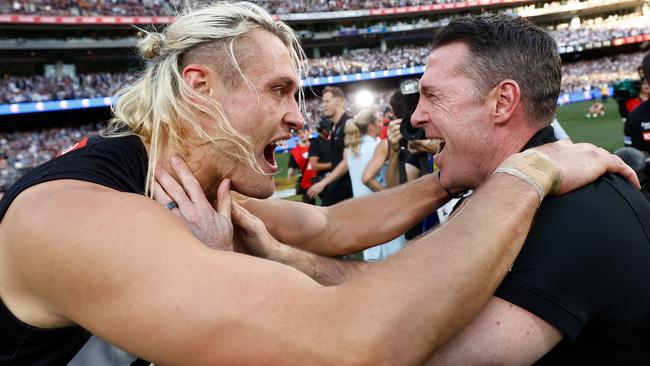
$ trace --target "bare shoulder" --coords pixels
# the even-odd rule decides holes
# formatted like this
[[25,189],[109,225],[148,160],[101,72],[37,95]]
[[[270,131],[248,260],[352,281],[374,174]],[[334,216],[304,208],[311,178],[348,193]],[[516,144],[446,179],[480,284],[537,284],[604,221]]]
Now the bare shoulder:
[[[35,326],[52,327],[76,324],[132,353],[157,362],[173,364],[190,364],[199,360],[225,359],[233,355],[233,350],[259,335],[259,325],[279,327],[290,319],[283,316],[276,322],[262,322],[252,309],[268,305],[268,299],[276,299],[278,288],[282,286],[287,301],[294,302],[321,287],[304,275],[277,263],[235,253],[209,249],[195,239],[176,217],[150,199],[138,195],[118,192],[91,184],[66,181],[32,187],[21,195],[0,224],[0,292],[2,299],[21,306],[8,307],[20,319]],[[286,307],[285,301],[276,300],[276,312]],[[227,338],[235,329],[246,336]]]
[[[137,248],[137,227],[151,227],[161,222],[167,227],[176,227],[175,223],[166,217],[164,210],[159,210],[144,196],[120,192],[96,184],[74,180],[57,180],[36,185],[19,194],[0,223],[0,261],[1,265],[0,295],[7,306],[20,319],[32,325],[48,328],[69,325],[73,322],[63,315],[62,311],[48,301],[56,296],[55,292],[70,285],[65,281],[76,281],[77,274],[90,279],[102,272],[96,270],[98,260],[109,263],[118,256],[112,250],[126,244]],[[96,290],[105,290],[100,286],[96,286]]]

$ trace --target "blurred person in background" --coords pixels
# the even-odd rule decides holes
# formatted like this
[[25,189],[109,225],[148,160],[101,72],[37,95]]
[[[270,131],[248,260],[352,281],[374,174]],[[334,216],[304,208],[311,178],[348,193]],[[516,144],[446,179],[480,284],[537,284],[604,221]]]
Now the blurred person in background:
[[[625,146],[632,147],[645,153],[646,157],[650,158],[650,102],[646,100],[642,103],[633,111],[628,116],[624,125],[624,140]],[[646,79],[645,80],[645,75],[650,75],[650,53],[643,58],[641,69],[646,88],[650,88]]]
[[[352,185],[353,197],[362,197],[374,192],[362,182],[362,176],[365,169],[372,157],[376,146],[379,142],[378,138],[381,133],[383,121],[378,112],[373,109],[364,109],[347,122],[345,132],[345,148],[343,154],[344,159],[332,173],[316,184],[315,191],[319,191],[345,173],[349,174]],[[383,260],[402,249],[405,241],[402,235],[392,241],[363,250],[363,259],[367,261],[376,261]]]
[[[328,86],[324,88],[322,96],[322,102],[323,114],[332,124],[332,128],[329,137],[331,156],[332,171],[334,172],[338,165],[344,161],[343,156],[346,121],[352,117],[345,112],[345,95],[341,88]],[[344,174],[337,175],[337,179],[332,181],[329,185],[327,189],[322,195],[322,206],[329,206],[352,197],[352,189],[349,174],[341,168]],[[314,185],[310,189],[309,197],[314,197],[322,192],[317,190]],[[316,188],[325,187],[322,184]]]
[[305,126],[299,133],[299,140],[295,147],[290,151],[287,174],[287,178],[290,182],[293,177],[294,173],[298,172],[296,182],[296,194],[302,195],[302,201],[311,204],[315,204],[315,200],[308,197],[307,194],[307,190],[313,185],[312,180],[316,175],[316,171],[312,169],[309,160],[310,139],[311,131]]
[[[480,310],[520,250],[541,199],[548,193],[562,194],[593,180],[607,169],[625,172],[630,169],[595,147],[547,145],[528,155],[516,155],[506,164],[520,174],[496,173],[446,227],[422,238],[419,243],[376,265],[321,259],[334,286],[326,286],[285,265],[234,252],[232,248],[251,250],[272,237],[265,227],[288,244],[332,252],[373,245],[393,238],[448,197],[436,177],[425,177],[402,187],[325,208],[279,200],[264,200],[274,193],[275,147],[304,125],[295,95],[299,88],[302,53],[293,30],[250,2],[213,4],[181,15],[161,33],[150,31],[139,43],[140,52],[148,62],[144,75],[119,93],[112,125],[102,136],[82,139],[74,148],[32,170],[6,192],[0,204],[0,363],[65,365],[93,334],[156,364],[195,365],[282,365],[303,363],[349,365],[389,363],[418,364],[459,330]],[[230,188],[249,197],[241,203],[265,218],[263,223],[230,198]],[[354,278],[341,278],[340,265],[355,269]],[[286,245],[281,252],[287,256],[301,251]],[[169,183],[178,178],[188,189]],[[371,226],[379,218],[382,227]]]
[[[326,118],[321,118],[321,120],[317,123],[316,128],[318,135],[310,140],[309,152],[308,153],[310,167],[317,173],[312,179],[312,186],[320,181],[332,170],[331,155],[331,147],[329,139],[332,126],[331,122]],[[319,196],[322,205],[323,197],[324,199],[322,192]],[[313,199],[308,194],[307,199]]]

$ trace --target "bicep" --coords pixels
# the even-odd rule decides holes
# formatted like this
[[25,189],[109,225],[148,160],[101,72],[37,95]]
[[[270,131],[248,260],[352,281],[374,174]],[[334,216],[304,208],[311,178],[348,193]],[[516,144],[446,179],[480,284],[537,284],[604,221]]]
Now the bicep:
[[542,319],[522,308],[497,297],[493,297],[485,306],[476,318],[471,321],[460,333],[431,357],[427,365],[528,365],[532,364],[553,348],[562,338],[562,333],[554,327]]
[[[77,192],[73,194],[64,193],[31,207],[35,209],[26,221],[19,213],[9,220],[15,237],[23,237],[21,244],[11,247],[12,257],[17,263],[15,273],[25,288],[53,311],[118,346],[151,361],[171,364],[260,362],[264,359],[278,361],[284,356],[273,350],[291,346],[280,340],[280,335],[299,333],[302,325],[291,314],[312,311],[319,306],[314,295],[321,287],[299,272],[276,263],[234,253],[212,250],[204,246],[185,229],[179,220],[144,197],[114,192]],[[252,344],[259,342],[254,351],[240,352]],[[78,205],[65,205],[74,197]]]

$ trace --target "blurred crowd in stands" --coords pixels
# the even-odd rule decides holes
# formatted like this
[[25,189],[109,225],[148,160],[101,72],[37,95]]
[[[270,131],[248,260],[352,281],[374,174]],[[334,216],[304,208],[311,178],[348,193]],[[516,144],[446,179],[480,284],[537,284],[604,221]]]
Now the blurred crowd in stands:
[[58,127],[33,131],[18,131],[0,134],[0,191],[5,190],[26,171],[57,156],[59,152],[79,141],[85,136],[92,136],[97,134],[101,127],[98,123],[72,127]]
[[[87,16],[104,15],[117,16],[138,15],[142,16],[169,15],[176,15],[187,1],[176,0],[51,0],[10,0],[1,2],[0,11],[4,14],[37,14],[60,15],[80,15]],[[291,0],[287,1],[271,0],[259,0],[255,2],[274,14],[281,14],[315,12],[327,12],[331,11],[397,7],[421,5],[464,2],[467,0],[315,0]],[[191,3],[198,3],[202,0],[192,0]]]
[[630,79],[635,80],[639,78],[637,70],[646,52],[638,52],[630,54],[622,54],[611,57],[600,58],[593,60],[581,61],[563,65],[562,73],[563,77],[562,84],[562,91],[567,93],[579,91],[587,91],[593,88],[600,87],[605,84],[610,85],[618,81]]
[[575,50],[579,50],[587,44],[608,41],[618,38],[641,35],[650,33],[650,17],[637,13],[625,15],[611,15],[606,18],[602,18],[586,19],[582,21],[579,27],[572,27],[568,25],[559,26],[558,29],[548,29],[551,35],[555,38],[561,53],[570,47]]
[[53,77],[47,77],[35,75],[26,77],[19,77],[7,75],[0,80],[0,104],[28,102],[39,102],[53,100],[92,98],[110,96],[114,94],[120,87],[133,81],[136,75],[127,73],[91,73],[87,74],[79,74],[75,77],[66,75]]
[[[0,80],[0,104],[100,97],[111,96],[121,87],[135,79],[138,74],[122,73],[94,73],[90,74],[80,74],[76,77],[65,76],[53,77],[33,76],[19,77],[7,75]],[[406,46],[382,53],[377,50],[363,49],[350,51],[347,55],[328,57],[309,61],[308,77],[322,77],[361,72],[410,67],[425,64],[428,51],[428,47],[410,47]],[[562,92],[582,91],[627,79],[638,79],[637,68],[643,56],[643,52],[601,58],[594,60],[570,63],[563,66]]]

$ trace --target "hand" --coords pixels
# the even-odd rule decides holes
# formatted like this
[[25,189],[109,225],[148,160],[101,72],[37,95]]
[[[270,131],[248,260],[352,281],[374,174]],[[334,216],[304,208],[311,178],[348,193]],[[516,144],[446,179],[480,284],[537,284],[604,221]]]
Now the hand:
[[421,153],[428,153],[435,154],[439,151],[440,147],[440,141],[432,139],[420,139],[418,140],[409,141],[408,145],[408,149]]
[[319,182],[314,184],[308,189],[307,193],[309,197],[313,199],[317,196],[326,188],[326,184],[322,181]]
[[585,143],[573,144],[567,141],[559,141],[554,143],[548,144],[532,149],[542,153],[560,169],[562,180],[561,184],[558,190],[555,194],[560,195],[569,192],[592,182],[607,172],[618,174],[625,178],[636,187],[640,188],[638,178],[635,172],[617,156],[610,153],[603,149],[590,144]]
[[283,245],[273,238],[266,228],[263,222],[257,217],[252,214],[236,202],[232,202],[232,214],[233,222],[237,230],[234,235],[235,241],[235,251],[241,252],[264,258],[272,258],[277,249]]
[[184,224],[194,235],[198,239],[208,247],[215,249],[233,251],[233,228],[231,216],[232,199],[230,193],[230,179],[224,179],[219,185],[217,195],[217,210],[209,203],[200,185],[190,170],[181,159],[172,156],[170,163],[180,181],[182,186],[161,166],[156,167],[153,197],[158,202],[165,205],[173,201],[177,203],[178,207],[170,210],[175,215],[182,220]]
[[394,152],[398,152],[400,149],[400,142],[403,138],[400,131],[400,127],[402,120],[397,118],[396,120],[390,121],[388,126],[387,137],[389,144],[389,149]]

